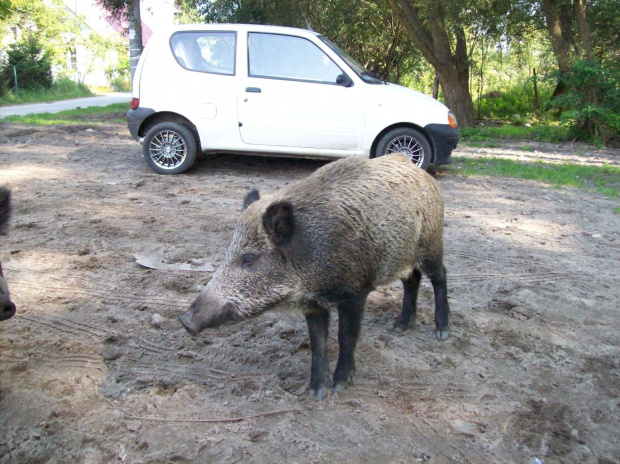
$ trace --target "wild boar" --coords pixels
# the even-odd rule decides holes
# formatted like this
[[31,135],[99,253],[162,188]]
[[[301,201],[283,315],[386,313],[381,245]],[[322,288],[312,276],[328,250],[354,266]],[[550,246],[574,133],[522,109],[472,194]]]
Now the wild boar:
[[431,278],[435,296],[436,339],[443,340],[449,337],[450,315],[447,294],[446,271],[443,264],[443,232],[444,210],[442,195],[434,179],[400,153],[374,159],[348,158],[326,165],[304,180],[269,195],[262,195],[256,190],[250,190],[243,203],[243,209],[224,259],[211,280],[180,320],[190,334],[195,335],[208,327],[216,327],[230,320],[252,317],[276,308],[298,308],[305,316],[309,331],[312,361],[309,395],[321,399],[327,395],[327,341],[330,312],[337,310],[339,319],[338,337],[340,352],[333,378],[334,391],[342,391],[355,370],[354,355],[367,295],[377,287],[401,279],[404,286],[402,313],[395,326],[404,330],[415,320],[417,295],[422,273]]
[[[1,263],[0,264],[0,322],[9,319],[14,316],[16,309],[15,304],[11,301],[7,285],[3,275]],[[10,215],[11,210],[10,197],[10,190],[4,187],[0,187],[0,235],[5,235],[7,225]]]

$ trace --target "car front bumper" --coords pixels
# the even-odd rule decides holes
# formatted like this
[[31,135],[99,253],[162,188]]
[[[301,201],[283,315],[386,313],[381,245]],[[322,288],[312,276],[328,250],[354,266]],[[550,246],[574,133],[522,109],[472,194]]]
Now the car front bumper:
[[460,138],[460,133],[458,129],[454,129],[448,124],[430,124],[424,127],[431,140],[434,156],[432,162],[435,165],[444,165],[452,163],[451,153],[456,147]]
[[132,138],[139,141],[140,137],[139,132],[141,126],[144,120],[155,112],[153,109],[147,108],[138,108],[135,110],[130,109],[127,114],[126,118],[128,127]]

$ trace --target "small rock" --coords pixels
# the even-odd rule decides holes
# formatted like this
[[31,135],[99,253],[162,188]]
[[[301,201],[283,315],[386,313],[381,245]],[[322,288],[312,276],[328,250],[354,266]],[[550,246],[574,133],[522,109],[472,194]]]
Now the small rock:
[[476,425],[465,421],[458,420],[454,420],[451,425],[457,432],[467,436],[474,436],[480,433]]
[[601,234],[595,233],[597,234],[592,234],[592,236],[591,237],[596,239],[601,238]]
[[133,421],[128,421],[126,425],[127,429],[132,432],[135,432],[139,430],[142,424],[140,421],[136,420],[131,420]]
[[151,323],[153,327],[157,328],[161,328],[162,323],[165,321],[165,318],[159,314],[158,313],[154,313],[156,314],[153,314]]
[[116,347],[110,347],[110,348],[103,350],[102,355],[103,359],[107,361],[113,361],[122,357],[124,353],[123,352],[122,350]]
[[90,128],[88,128],[84,130],[86,131],[84,132],[90,132],[88,133],[95,132],[94,129]]

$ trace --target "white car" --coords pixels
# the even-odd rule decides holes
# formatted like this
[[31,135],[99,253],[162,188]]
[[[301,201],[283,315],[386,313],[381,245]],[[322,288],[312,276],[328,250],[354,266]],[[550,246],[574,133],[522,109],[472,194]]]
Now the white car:
[[210,153],[218,152],[329,159],[350,156],[376,157],[393,152],[403,152],[425,170],[431,163],[438,165],[451,163],[451,153],[459,139],[456,118],[443,104],[421,93],[382,81],[321,35],[309,30],[261,25],[203,24],[179,26],[152,35],[140,58],[134,77],[132,101],[127,120],[131,136],[143,144],[143,155],[150,168],[160,174],[178,174],[191,167],[199,151]]

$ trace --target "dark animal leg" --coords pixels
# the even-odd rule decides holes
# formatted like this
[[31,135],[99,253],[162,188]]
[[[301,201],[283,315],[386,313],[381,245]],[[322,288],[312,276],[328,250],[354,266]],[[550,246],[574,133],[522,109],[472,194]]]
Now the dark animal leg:
[[404,289],[403,298],[403,306],[401,315],[394,328],[397,330],[403,331],[415,324],[417,311],[417,298],[422,274],[416,267],[408,279],[402,279]]
[[309,396],[318,398],[320,400],[326,397],[327,393],[326,379],[328,370],[327,347],[327,340],[329,324],[329,313],[325,310],[321,308],[315,308],[312,313],[307,313],[306,317],[309,333],[312,359],[311,366],[311,378]]
[[339,356],[334,376],[334,391],[337,392],[344,390],[346,384],[350,380],[355,369],[355,365],[354,354],[359,333],[365,305],[367,294],[353,295],[338,302],[339,320]]
[[450,336],[450,310],[448,300],[446,270],[441,262],[438,264],[429,266],[424,269],[427,274],[430,278],[433,286],[435,299],[435,310],[436,336],[437,340],[444,341]]

